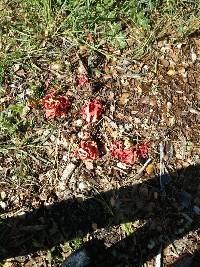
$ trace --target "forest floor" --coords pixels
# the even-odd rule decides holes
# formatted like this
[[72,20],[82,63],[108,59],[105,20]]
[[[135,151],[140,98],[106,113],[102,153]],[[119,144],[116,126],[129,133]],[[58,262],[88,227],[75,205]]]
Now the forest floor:
[[[87,44],[71,45],[71,40],[62,36],[49,36],[49,31],[44,32],[40,49],[13,57],[13,52],[17,52],[17,43],[12,53],[6,47],[1,70],[1,93],[0,196],[0,256],[2,266],[59,266],[66,258],[79,249],[86,248],[90,256],[91,266],[178,266],[199,266],[200,233],[199,228],[200,204],[200,144],[199,140],[200,112],[200,38],[196,26],[184,39],[165,36],[153,41],[142,57],[134,57],[132,43],[122,49],[110,48],[106,45],[101,49],[91,49],[93,42],[93,35],[88,33]],[[52,91],[59,101],[59,96],[68,101],[68,105],[60,114],[48,116],[47,106],[44,102]],[[96,99],[101,107],[93,122],[84,117],[83,106]],[[116,141],[123,146],[123,153],[131,150],[137,154],[135,160],[126,155],[125,159],[117,155]],[[90,161],[91,154],[79,144],[93,144],[96,150],[90,153],[96,154]],[[8,5],[5,18],[14,23],[13,7]],[[141,152],[140,148],[145,146],[145,153]],[[2,48],[6,43],[2,36]],[[60,111],[51,106],[55,113]],[[111,152],[113,146],[116,151]]]

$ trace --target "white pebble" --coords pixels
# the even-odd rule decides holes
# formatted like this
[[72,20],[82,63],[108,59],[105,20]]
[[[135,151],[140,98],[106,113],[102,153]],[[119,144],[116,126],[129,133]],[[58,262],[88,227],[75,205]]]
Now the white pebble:
[[118,168],[125,170],[127,169],[126,165],[120,162],[118,162],[117,165]]
[[5,210],[7,206],[5,202],[1,201],[0,202],[0,207],[4,210]]
[[85,190],[87,188],[87,184],[84,182],[80,182],[78,187],[79,187],[80,190]]
[[4,200],[6,198],[6,194],[3,190],[0,195],[2,200]]
[[126,123],[124,126],[124,128],[128,131],[132,130],[133,129],[133,125],[131,124]]

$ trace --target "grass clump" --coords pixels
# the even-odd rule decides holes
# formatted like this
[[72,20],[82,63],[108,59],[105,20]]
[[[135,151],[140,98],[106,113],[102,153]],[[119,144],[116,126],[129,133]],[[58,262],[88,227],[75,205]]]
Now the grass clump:
[[[144,53],[143,43],[149,44],[158,37],[173,34],[179,36],[188,35],[197,28],[199,13],[199,1],[182,1],[168,0],[164,1],[158,0],[134,0],[130,1],[104,0],[67,0],[11,0],[9,1],[3,1],[3,7],[0,12],[1,33],[2,55],[4,59],[0,63],[8,61],[15,61],[24,57],[29,58],[36,53],[45,53],[45,51],[55,46],[55,43],[59,38],[68,40],[68,46],[79,46],[79,44],[85,44],[92,49],[108,50],[110,47],[121,50],[131,46],[134,54],[135,49],[141,49]],[[168,27],[165,27],[166,23]]]
[[25,106],[21,103],[19,103],[14,105],[9,105],[9,107],[0,113],[0,126],[1,138],[3,135],[7,135],[11,137],[12,139],[18,136],[20,132],[23,132],[28,125],[28,121],[21,117]]

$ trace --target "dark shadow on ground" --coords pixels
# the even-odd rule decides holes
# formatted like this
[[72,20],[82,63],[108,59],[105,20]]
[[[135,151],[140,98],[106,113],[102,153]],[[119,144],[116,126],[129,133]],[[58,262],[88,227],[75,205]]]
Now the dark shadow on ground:
[[[117,190],[112,190],[96,195],[92,198],[81,201],[77,199],[72,199],[57,203],[47,207],[43,207],[25,215],[0,220],[0,260],[11,257],[29,254],[41,250],[49,249],[58,244],[72,239],[78,236],[82,236],[93,232],[92,224],[97,224],[98,229],[102,228],[106,228],[139,219],[144,220],[144,226],[140,228],[130,236],[116,243],[112,247],[106,248],[98,245],[102,241],[97,241],[97,248],[92,241],[90,248],[92,256],[94,260],[91,266],[116,266],[121,263],[125,265],[132,262],[132,266],[139,266],[158,254],[159,249],[161,242],[164,248],[176,239],[185,235],[191,231],[199,229],[200,223],[199,216],[193,212],[193,199],[197,196],[200,183],[200,166],[191,166],[185,169],[180,170],[176,173],[171,174],[172,180],[166,187],[166,197],[161,197],[159,181],[159,177],[155,177],[146,182],[131,186],[123,187]],[[152,238],[155,243],[153,249],[148,249],[147,245]],[[110,203],[111,196],[116,202],[115,208],[111,208]],[[183,213],[191,217],[193,221],[189,222],[183,215]],[[147,195],[146,187],[151,189]],[[181,233],[178,231],[182,229]]]

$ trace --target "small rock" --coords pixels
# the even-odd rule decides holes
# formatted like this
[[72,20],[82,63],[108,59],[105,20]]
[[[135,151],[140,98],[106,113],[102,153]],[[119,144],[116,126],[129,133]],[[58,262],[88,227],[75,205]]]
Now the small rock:
[[178,49],[181,49],[183,44],[182,43],[178,43],[177,46]]
[[149,96],[145,96],[141,99],[141,103],[144,104],[149,104],[150,98],[149,100]]
[[110,92],[110,95],[108,96],[108,100],[112,101],[112,99],[113,101],[115,96],[114,92]]
[[172,103],[171,102],[167,102],[167,109],[168,113],[169,111],[172,107]]
[[180,160],[184,159],[183,158],[183,156],[179,153],[177,151],[176,156],[176,158]]
[[16,73],[18,76],[23,77],[25,76],[25,71],[22,69],[18,70]]
[[61,181],[60,181],[58,185],[59,191],[64,191],[66,189],[66,185],[65,182]]
[[0,195],[2,200],[4,200],[6,197],[6,193],[3,191],[2,190]]
[[127,169],[126,165],[120,162],[118,162],[117,165],[118,168],[125,170]]
[[67,162],[68,160],[68,155],[66,154],[64,154],[62,158],[63,161]]
[[0,207],[4,210],[5,210],[7,206],[5,202],[1,201],[0,202]]
[[149,102],[149,104],[152,108],[153,107],[157,106],[157,100],[155,98],[151,98]]
[[87,184],[84,182],[80,182],[78,186],[79,189],[81,190],[85,190],[87,188]]
[[54,142],[56,141],[56,136],[55,135],[51,135],[50,138],[51,141]]
[[197,55],[195,54],[193,50],[192,49],[191,56],[192,62],[195,62],[197,59]]
[[138,85],[139,86],[135,87],[135,90],[140,94],[142,94],[143,90],[142,87]]
[[127,137],[124,141],[125,150],[126,149],[128,149],[132,147],[133,145],[133,144]]
[[[121,82],[122,86],[128,86],[129,84],[129,83],[126,79],[122,78],[121,77]],[[127,103],[129,100],[128,98]]]
[[186,73],[186,69],[183,67],[179,69],[178,68],[178,72],[183,75]]
[[17,88],[17,86],[13,83],[9,85],[11,86],[9,87],[13,88]]
[[30,107],[28,105],[24,107],[21,114],[21,118],[25,119],[30,110]]
[[13,263],[8,261],[7,261],[2,265],[5,267],[13,267]]
[[48,37],[48,31],[49,30],[45,29],[44,34],[45,37]]
[[14,64],[13,67],[13,71],[16,72],[20,69],[20,64]]
[[143,69],[144,72],[147,72],[149,70],[149,66],[148,65],[144,65],[142,69]]
[[114,105],[110,105],[110,111],[112,114],[115,110],[115,106]]

